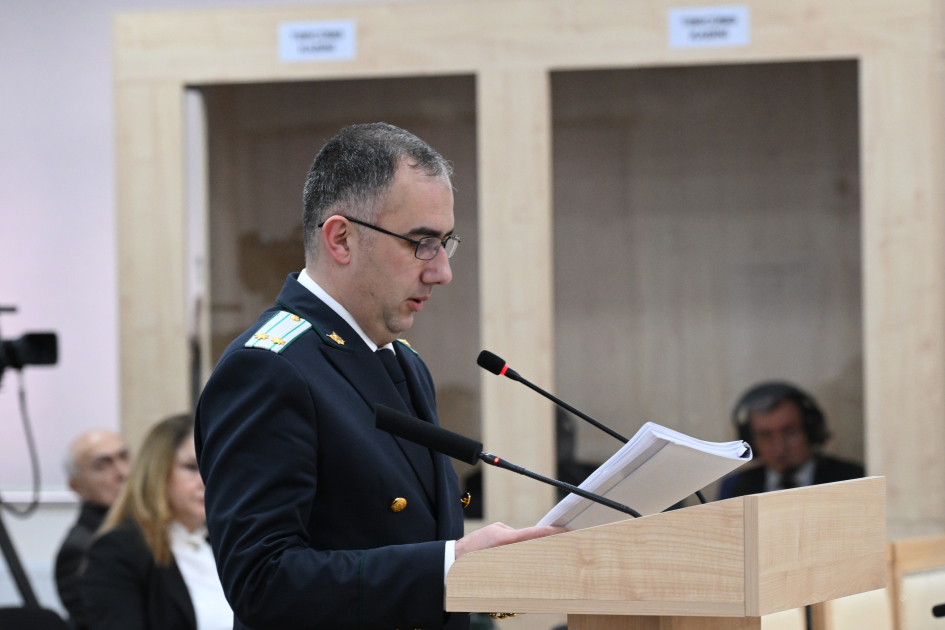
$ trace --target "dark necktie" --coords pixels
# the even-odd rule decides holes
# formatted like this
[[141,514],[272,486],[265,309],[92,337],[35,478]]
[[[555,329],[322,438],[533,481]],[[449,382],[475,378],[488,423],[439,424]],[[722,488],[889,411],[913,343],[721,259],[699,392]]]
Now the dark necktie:
[[[425,480],[423,496],[428,500],[430,508],[435,514],[435,466],[433,452],[416,444],[402,444],[414,469],[421,480]],[[405,374],[394,351],[389,349],[378,349],[376,353],[404,402],[411,415],[418,417],[411,402]]]
[[798,467],[792,467],[784,470],[781,475],[781,485],[783,489],[793,489],[799,487],[795,478],[798,471]]
[[378,349],[376,353],[392,381],[410,413],[415,417],[417,416],[412,404],[406,380],[405,374],[393,350],[389,349]]

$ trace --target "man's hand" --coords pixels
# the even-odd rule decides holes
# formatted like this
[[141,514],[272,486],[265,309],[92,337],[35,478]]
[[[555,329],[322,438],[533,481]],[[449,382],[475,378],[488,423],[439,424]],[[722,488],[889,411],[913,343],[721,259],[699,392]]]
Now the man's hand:
[[457,559],[466,553],[561,533],[569,531],[566,527],[546,526],[538,526],[519,529],[512,528],[502,523],[494,523],[465,536],[455,542],[455,558]]

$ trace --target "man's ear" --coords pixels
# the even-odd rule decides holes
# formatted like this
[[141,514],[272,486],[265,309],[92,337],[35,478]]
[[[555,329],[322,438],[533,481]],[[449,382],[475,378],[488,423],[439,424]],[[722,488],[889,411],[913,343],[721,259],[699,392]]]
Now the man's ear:
[[69,480],[68,485],[71,490],[77,493],[81,494],[80,492],[79,485],[77,482],[77,480],[73,478]]
[[321,229],[322,246],[335,264],[346,265],[351,262],[350,239],[354,237],[353,227],[349,222],[339,215],[334,215],[325,221]]

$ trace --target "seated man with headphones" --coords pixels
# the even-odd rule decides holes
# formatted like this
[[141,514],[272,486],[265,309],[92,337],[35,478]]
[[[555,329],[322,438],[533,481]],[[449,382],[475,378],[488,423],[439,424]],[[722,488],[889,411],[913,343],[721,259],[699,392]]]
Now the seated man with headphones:
[[823,413],[811,396],[790,383],[770,381],[757,384],[744,394],[734,408],[732,418],[738,430],[739,438],[750,444],[756,457],[763,465],[733,474],[723,480],[718,499],[723,499],[778,490],[847,480],[865,476],[863,466],[821,454],[816,447],[825,443],[830,436]]

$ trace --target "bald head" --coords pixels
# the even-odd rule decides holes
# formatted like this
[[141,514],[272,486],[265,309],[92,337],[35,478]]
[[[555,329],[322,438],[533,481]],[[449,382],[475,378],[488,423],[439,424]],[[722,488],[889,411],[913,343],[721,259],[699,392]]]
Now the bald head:
[[111,431],[96,429],[80,435],[70,446],[66,462],[66,471],[69,477],[69,487],[79,495],[83,501],[109,508],[116,498],[128,473],[130,464],[129,451],[123,439]]

